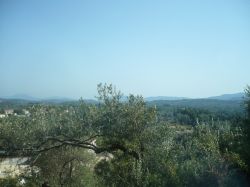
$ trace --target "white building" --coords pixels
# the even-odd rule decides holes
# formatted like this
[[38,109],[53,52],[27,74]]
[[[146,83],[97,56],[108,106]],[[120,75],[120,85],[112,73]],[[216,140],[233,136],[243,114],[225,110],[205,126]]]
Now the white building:
[[4,114],[0,114],[0,118],[3,118],[7,116]]
[[5,111],[5,115],[10,115],[14,114],[14,110],[12,109],[6,109]]

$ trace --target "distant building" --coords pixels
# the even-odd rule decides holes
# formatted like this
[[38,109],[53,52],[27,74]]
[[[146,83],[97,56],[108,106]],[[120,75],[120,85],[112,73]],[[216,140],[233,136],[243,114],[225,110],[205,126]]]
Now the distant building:
[[29,116],[30,114],[30,112],[28,110],[24,109],[23,110],[24,115]]
[[0,114],[0,118],[3,118],[7,116],[4,114]]
[[5,115],[13,115],[14,114],[14,110],[12,109],[6,109],[5,111]]

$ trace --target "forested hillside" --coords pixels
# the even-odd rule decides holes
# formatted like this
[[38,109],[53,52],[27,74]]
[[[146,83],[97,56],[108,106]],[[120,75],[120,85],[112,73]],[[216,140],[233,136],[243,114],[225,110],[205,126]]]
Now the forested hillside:
[[147,104],[152,107],[155,106],[157,107],[158,115],[159,118],[164,121],[178,123],[184,125],[195,125],[198,123],[212,123],[215,121],[219,122],[221,121],[236,122],[241,118],[245,118],[246,114],[244,107],[244,99],[238,100],[227,100],[205,99],[184,99],[186,100],[164,101],[152,101]]

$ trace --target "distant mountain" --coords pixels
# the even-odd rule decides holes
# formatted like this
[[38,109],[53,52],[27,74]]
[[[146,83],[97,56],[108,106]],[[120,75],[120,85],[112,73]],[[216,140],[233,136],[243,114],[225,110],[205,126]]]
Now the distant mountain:
[[60,103],[64,102],[75,101],[75,99],[74,99],[63,97],[53,96],[55,97],[50,97],[39,100],[42,102],[55,103]]
[[[16,94],[16,95],[5,97],[1,97],[2,99],[15,100],[19,100],[35,102],[55,103],[69,102],[73,101],[73,102],[78,100],[76,99],[72,99],[72,98],[53,96],[55,97],[42,98],[38,98],[34,97],[24,94]],[[244,93],[236,93],[234,94],[225,94],[217,96],[214,96],[206,98],[198,98],[200,99],[219,100],[229,101],[230,100],[243,100],[244,97]],[[193,100],[193,99],[185,97],[164,96],[156,96],[154,97],[148,97],[144,98],[146,102],[159,101],[174,101],[189,100]],[[94,103],[98,102],[96,100],[88,99],[84,99],[85,102],[90,103]],[[125,97],[122,97],[121,101],[125,102],[128,98],[124,96]],[[0,98],[0,103],[2,102]]]
[[[237,93],[233,94],[225,94],[217,96],[213,96],[205,98],[198,98],[201,99],[207,99],[224,100],[242,100],[244,97],[244,93]],[[145,98],[145,101],[149,102],[154,101],[171,101],[188,100],[192,100],[191,98],[183,97],[179,97],[163,96],[157,96],[155,97],[149,97]],[[194,99],[196,99],[195,97]]]
[[48,97],[41,100],[73,100],[73,99],[65,97],[54,96],[52,97]]
[[177,100],[190,99],[186,97],[179,97],[165,96],[158,96],[154,97],[149,97],[145,98],[145,101],[151,102],[149,101],[163,100]]
[[33,97],[29,95],[23,94],[15,94],[15,95],[3,97],[1,98],[8,99],[16,99],[23,100],[32,101],[36,101],[40,100],[40,99]]
[[71,101],[75,101],[75,99],[68,98],[64,97],[59,97],[57,96],[45,98],[38,98],[34,97],[24,94],[16,94],[16,95],[4,97],[0,97],[3,99],[12,100],[21,100],[26,101],[39,102],[54,103],[58,103]]
[[236,93],[234,94],[224,94],[219,96],[215,96],[209,97],[206,99],[210,99],[223,100],[242,100],[244,97],[244,93]]

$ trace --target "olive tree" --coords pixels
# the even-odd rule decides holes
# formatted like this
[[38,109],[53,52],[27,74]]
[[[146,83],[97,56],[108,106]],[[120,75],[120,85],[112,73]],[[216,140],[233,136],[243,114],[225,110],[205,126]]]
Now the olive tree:
[[[29,108],[31,115],[26,117],[17,117],[13,116],[0,121],[0,148],[4,150],[6,155],[30,156],[30,165],[39,167],[41,171],[50,171],[47,167],[55,161],[55,155],[60,161],[60,167],[68,167],[71,163],[80,162],[85,159],[79,156],[74,157],[75,151],[81,149],[91,151],[96,154],[105,153],[110,153],[116,158],[126,157],[130,160],[133,166],[138,170],[143,156],[144,149],[145,133],[148,128],[156,125],[156,113],[154,108],[147,107],[142,97],[131,95],[124,101],[121,93],[111,85],[103,84],[98,84],[98,104],[87,104],[81,101],[76,106],[64,106],[36,105]],[[62,179],[64,175],[59,170],[54,167],[50,167],[59,175],[58,183],[62,183],[67,179]]]

